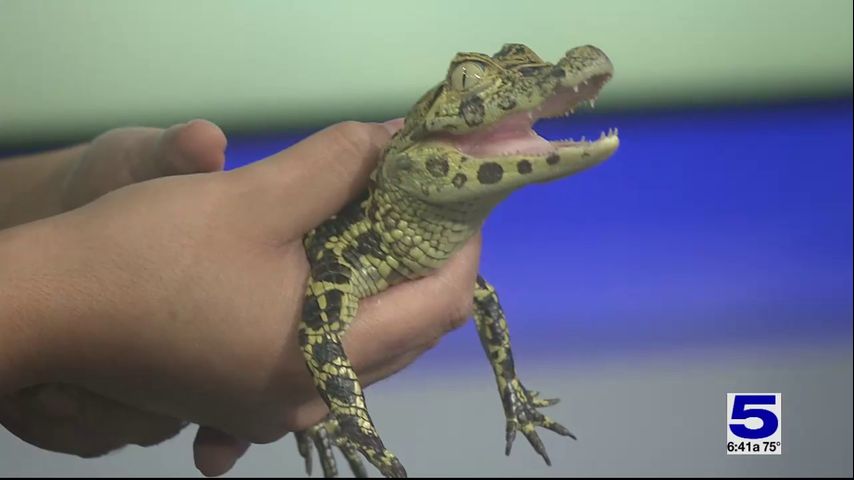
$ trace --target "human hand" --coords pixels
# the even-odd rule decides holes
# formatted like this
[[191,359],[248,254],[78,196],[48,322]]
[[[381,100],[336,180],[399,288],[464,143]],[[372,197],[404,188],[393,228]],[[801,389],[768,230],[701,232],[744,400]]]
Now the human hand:
[[[296,338],[308,268],[301,236],[334,213],[362,190],[389,133],[379,125],[344,123],[324,131],[273,157],[232,172],[162,178],[117,190],[88,205],[53,219],[45,227],[62,234],[65,256],[54,259],[76,279],[54,296],[86,307],[63,315],[67,329],[47,343],[53,367],[45,381],[68,381],[140,409],[209,426],[251,442],[269,442],[318,422],[327,412],[307,372]],[[439,271],[427,278],[403,284],[361,302],[359,314],[344,339],[345,350],[365,386],[398,371],[469,316],[480,242],[477,237]]]
[[[52,193],[57,195],[57,200],[47,202],[53,208],[41,209],[41,216],[57,214],[83,205],[111,191],[129,184],[171,175],[218,171],[223,169],[226,140],[220,128],[209,122],[198,120],[164,129],[135,127],[110,130],[94,139],[91,143],[48,154],[53,156],[62,155],[67,159]],[[147,446],[159,443],[176,435],[188,423],[179,419],[140,410],[73,385],[42,384],[0,398],[0,423],[22,440],[44,449],[86,457],[96,457],[130,444]]]

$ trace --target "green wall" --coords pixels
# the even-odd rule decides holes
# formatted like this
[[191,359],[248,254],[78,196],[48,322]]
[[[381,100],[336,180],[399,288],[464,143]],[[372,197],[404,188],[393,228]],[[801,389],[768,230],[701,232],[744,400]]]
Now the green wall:
[[442,78],[448,61],[459,50],[493,53],[505,42],[524,42],[548,59],[555,59],[573,45],[592,43],[607,51],[615,63],[616,75],[597,108],[641,108],[688,103],[736,102],[852,94],[852,0],[601,0],[597,1],[421,0],[334,1],[190,0],[0,0],[0,145],[69,138],[124,124],[163,124],[198,117],[213,119],[228,129],[277,128],[315,125],[347,118],[374,119],[400,115],[423,91]]

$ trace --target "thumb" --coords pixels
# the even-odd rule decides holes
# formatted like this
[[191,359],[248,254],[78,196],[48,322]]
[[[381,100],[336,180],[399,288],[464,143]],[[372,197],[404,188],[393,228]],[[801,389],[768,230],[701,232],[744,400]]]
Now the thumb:
[[235,180],[255,215],[270,215],[269,221],[274,225],[281,225],[283,220],[287,222],[286,229],[291,234],[309,231],[337,212],[366,188],[370,174],[376,166],[382,151],[400,125],[394,121],[384,124],[347,121],[336,124],[317,133],[289,148],[245,167],[228,172]]
[[114,129],[100,135],[90,143],[66,178],[62,194],[62,210],[70,210],[88,203],[109,192],[130,184],[169,175],[210,172],[222,170],[226,139],[221,129],[214,124],[200,119],[189,123],[175,125],[165,130],[145,127],[127,127]]
[[228,472],[236,462],[249,449],[250,443],[239,439],[216,429],[200,426],[195,439],[193,448],[196,467],[202,474],[209,477],[222,475]]

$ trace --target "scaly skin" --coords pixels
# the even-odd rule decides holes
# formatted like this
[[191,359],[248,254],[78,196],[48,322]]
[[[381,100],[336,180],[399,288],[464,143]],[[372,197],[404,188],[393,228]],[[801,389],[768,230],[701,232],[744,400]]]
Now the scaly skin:
[[[357,313],[358,301],[405,280],[420,278],[442,265],[479,229],[490,211],[513,191],[528,184],[565,177],[602,162],[618,148],[617,135],[603,135],[597,142],[554,142],[548,150],[478,154],[477,147],[467,146],[501,121],[516,118],[525,124],[527,111],[552,116],[565,113],[582,101],[593,99],[612,74],[611,62],[598,48],[587,46],[572,49],[556,64],[547,63],[522,44],[507,44],[493,56],[465,52],[454,57],[445,80],[426,93],[411,109],[402,128],[385,149],[366,194],[307,235],[304,244],[312,266],[298,339],[317,389],[332,413],[324,422],[295,436],[310,475],[312,443],[317,446],[325,476],[337,475],[332,446],[340,447],[357,477],[366,475],[356,452],[360,452],[386,476],[401,477],[407,474],[400,461],[385,447],[369,414],[361,385],[343,349],[340,339]],[[556,404],[525,388],[516,375],[507,324],[494,287],[478,276],[474,301],[474,316],[481,343],[493,369],[506,417],[506,451],[508,455],[517,430],[522,432],[548,465],[550,461],[535,428],[540,426],[566,436],[573,436],[566,428],[539,413],[538,408]]]

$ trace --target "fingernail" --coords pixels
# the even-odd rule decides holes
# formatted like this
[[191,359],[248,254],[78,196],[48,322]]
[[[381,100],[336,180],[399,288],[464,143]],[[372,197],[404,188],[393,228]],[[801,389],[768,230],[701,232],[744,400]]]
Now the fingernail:
[[387,129],[390,134],[394,134],[404,126],[405,119],[403,117],[397,118],[381,123]]

